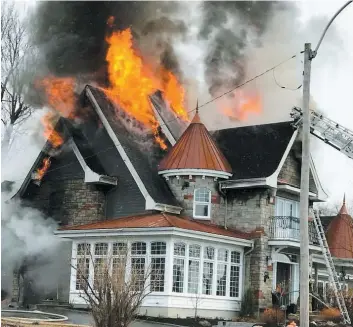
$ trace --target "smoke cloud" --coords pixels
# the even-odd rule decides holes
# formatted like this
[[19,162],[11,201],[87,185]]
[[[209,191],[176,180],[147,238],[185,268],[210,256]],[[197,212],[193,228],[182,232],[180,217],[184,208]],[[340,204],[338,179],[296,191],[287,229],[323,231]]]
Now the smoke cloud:
[[1,287],[11,294],[12,289],[13,271],[19,269],[26,261],[40,263],[33,271],[29,265],[27,277],[34,277],[34,288],[44,289],[47,291],[57,288],[55,282],[60,279],[58,275],[62,269],[58,269],[58,264],[63,262],[55,258],[59,252],[60,254],[61,240],[52,233],[59,227],[53,219],[47,219],[40,211],[23,205],[20,200],[13,200],[5,201],[9,196],[9,192],[2,192],[1,221],[2,234],[1,243],[1,254],[2,258],[1,263],[2,279],[2,283]]

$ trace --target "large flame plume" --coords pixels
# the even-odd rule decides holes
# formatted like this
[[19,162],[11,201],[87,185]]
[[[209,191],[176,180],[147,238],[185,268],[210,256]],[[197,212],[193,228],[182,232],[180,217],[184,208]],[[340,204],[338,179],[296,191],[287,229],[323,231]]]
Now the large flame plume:
[[144,63],[142,59],[133,48],[132,34],[130,29],[112,33],[107,39],[109,47],[106,57],[108,64],[108,68],[110,87],[105,90],[106,94],[124,110],[130,115],[148,127],[150,127],[155,135],[156,140],[164,150],[166,146],[164,142],[158,135],[158,128],[159,124],[155,116],[149,100],[149,96],[159,89],[164,92],[164,96],[177,116],[184,120],[188,120],[188,116],[184,106],[185,91],[175,76],[170,72],[164,69],[160,70],[157,77],[148,65]]

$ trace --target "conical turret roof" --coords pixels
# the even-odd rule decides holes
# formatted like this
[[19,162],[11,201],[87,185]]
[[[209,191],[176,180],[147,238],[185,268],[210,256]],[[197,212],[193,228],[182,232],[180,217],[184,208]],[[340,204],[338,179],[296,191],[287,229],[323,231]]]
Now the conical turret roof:
[[160,163],[159,168],[159,172],[170,170],[178,170],[199,169],[217,171],[227,173],[230,177],[232,169],[226,158],[225,158],[201,120],[197,109],[194,117],[190,124],[183,134],[167,155],[163,159]]
[[349,215],[347,210],[345,200],[345,196],[343,202],[341,209],[338,214],[331,222],[328,227],[326,235],[331,254],[334,257],[348,259],[353,259],[353,218]]

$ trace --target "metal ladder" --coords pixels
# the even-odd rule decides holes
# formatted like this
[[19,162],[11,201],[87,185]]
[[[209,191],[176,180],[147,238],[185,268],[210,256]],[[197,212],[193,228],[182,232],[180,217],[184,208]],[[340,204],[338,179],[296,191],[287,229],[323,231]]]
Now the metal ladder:
[[[310,130],[311,134],[315,136],[344,154],[353,160],[353,132],[350,130],[342,126],[321,114],[314,111],[310,111]],[[293,123],[294,127],[299,128],[302,124],[302,111],[299,107],[294,107],[291,112],[291,116],[294,121]]]
[[337,303],[345,324],[350,324],[351,322],[342,292],[341,288],[333,261],[331,256],[324,229],[323,228],[319,214],[315,209],[314,211],[314,222],[318,236],[318,238],[322,251],[323,256],[324,256],[331,283],[332,283],[335,296]]

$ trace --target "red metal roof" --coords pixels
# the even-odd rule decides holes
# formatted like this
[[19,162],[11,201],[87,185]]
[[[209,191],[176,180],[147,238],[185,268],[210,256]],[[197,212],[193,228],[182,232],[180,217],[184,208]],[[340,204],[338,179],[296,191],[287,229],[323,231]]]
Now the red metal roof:
[[82,231],[86,230],[105,229],[136,228],[152,228],[165,227],[178,228],[188,230],[233,237],[233,238],[250,239],[252,234],[246,233],[231,229],[225,229],[217,225],[207,222],[201,222],[190,218],[173,215],[165,213],[147,213],[140,215],[130,216],[82,225],[64,227],[59,229],[60,231],[73,230]]
[[331,222],[328,227],[326,235],[328,244],[330,249],[331,255],[338,258],[353,259],[353,219],[348,213],[344,198],[343,204],[338,214]]
[[160,163],[158,171],[178,169],[203,169],[219,171],[230,173],[232,172],[232,168],[212,138],[205,126],[201,122],[198,112],[197,111],[191,123],[177,142],[170,151],[163,159]]

